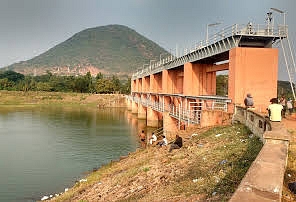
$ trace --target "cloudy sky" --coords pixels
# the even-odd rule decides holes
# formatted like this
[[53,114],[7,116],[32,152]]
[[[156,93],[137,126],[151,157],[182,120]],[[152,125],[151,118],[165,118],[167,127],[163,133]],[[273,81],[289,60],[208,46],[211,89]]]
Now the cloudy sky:
[[[67,39],[78,32],[88,28],[112,24],[117,24],[126,25],[168,50],[174,51],[177,46],[180,50],[205,39],[207,24],[218,22],[224,22],[220,25],[215,27],[210,27],[209,32],[219,31],[222,27],[228,26],[236,23],[245,24],[250,21],[256,24],[264,24],[266,15],[271,7],[279,9],[287,12],[287,23],[289,26],[289,35],[293,44],[296,38],[296,0],[180,0],[0,0],[0,68],[19,61],[30,59],[42,53]],[[279,79],[287,80],[287,74],[284,68],[280,69]],[[280,23],[282,19],[279,13],[274,13],[275,22]]]

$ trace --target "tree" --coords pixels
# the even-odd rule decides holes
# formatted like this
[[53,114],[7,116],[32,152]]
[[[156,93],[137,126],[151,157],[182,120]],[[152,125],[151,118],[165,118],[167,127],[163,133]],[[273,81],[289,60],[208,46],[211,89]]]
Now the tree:
[[103,79],[104,77],[102,73],[100,71],[96,76],[96,80]]
[[17,82],[24,79],[25,76],[22,74],[9,70],[7,71],[1,72],[0,75],[0,79],[6,78],[10,81]]
[[26,92],[30,90],[33,90],[35,87],[35,82],[31,76],[26,76],[25,79],[20,82],[20,86],[22,87],[21,89]]
[[88,92],[89,88],[89,82],[87,78],[83,76],[80,76],[76,78],[74,84],[74,88],[76,92],[84,93]]
[[217,75],[216,80],[217,80],[216,83],[216,94],[222,96],[227,96],[228,92],[228,75]]
[[121,89],[121,85],[120,81],[117,76],[113,75],[111,80],[113,92],[118,91],[122,90]]
[[129,79],[123,84],[122,85],[121,89],[121,93],[126,94],[130,94],[131,90],[131,78],[127,78]]
[[9,81],[8,78],[4,78],[0,79],[0,89],[3,90],[8,90],[14,86],[16,84],[12,81]]

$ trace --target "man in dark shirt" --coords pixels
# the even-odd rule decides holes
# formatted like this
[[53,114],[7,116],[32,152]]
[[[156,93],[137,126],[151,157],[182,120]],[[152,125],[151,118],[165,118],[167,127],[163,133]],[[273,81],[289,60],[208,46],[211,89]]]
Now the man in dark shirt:
[[183,143],[182,138],[178,135],[176,135],[176,139],[175,140],[172,144],[169,150],[170,153],[173,149],[180,149],[182,147]]
[[246,98],[244,99],[244,103],[247,109],[248,108],[252,108],[254,106],[254,102],[252,97],[250,93],[248,93]]

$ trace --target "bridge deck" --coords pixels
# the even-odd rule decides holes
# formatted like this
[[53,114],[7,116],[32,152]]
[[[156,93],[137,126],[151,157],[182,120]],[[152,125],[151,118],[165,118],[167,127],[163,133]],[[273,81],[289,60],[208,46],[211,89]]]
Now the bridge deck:
[[260,25],[240,25],[236,24],[226,28],[210,37],[208,41],[201,41],[199,45],[197,45],[191,49],[185,51],[183,56],[177,57],[171,56],[163,61],[160,61],[145,68],[133,74],[132,79],[133,80],[161,72],[166,69],[170,69],[178,67],[183,65],[188,62],[194,62],[198,61],[202,63],[206,63],[210,62],[213,63],[226,60],[229,58],[229,50],[236,47],[271,47],[274,42],[279,39],[287,37],[288,29],[286,25],[279,25],[276,29],[274,26]]

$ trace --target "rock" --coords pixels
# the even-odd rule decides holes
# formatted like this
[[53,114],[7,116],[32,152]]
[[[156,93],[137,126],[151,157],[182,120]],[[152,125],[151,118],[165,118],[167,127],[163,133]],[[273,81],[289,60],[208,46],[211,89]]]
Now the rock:
[[83,179],[79,180],[80,184],[82,182],[87,182],[87,179]]
[[215,136],[215,137],[219,137],[223,134],[218,134],[216,135]]
[[203,181],[205,179],[201,177],[200,178],[194,179],[193,180],[194,183]]
[[41,199],[41,201],[43,201],[49,199],[49,196],[43,196]]
[[218,164],[223,165],[227,163],[227,160],[223,160]]
[[138,185],[137,190],[142,190],[144,188],[141,184],[141,186],[139,186]]
[[128,158],[128,156],[120,156],[120,160],[122,160]]
[[67,188],[66,187],[64,191],[66,192],[70,189]]

